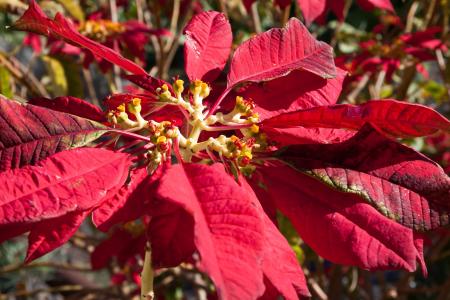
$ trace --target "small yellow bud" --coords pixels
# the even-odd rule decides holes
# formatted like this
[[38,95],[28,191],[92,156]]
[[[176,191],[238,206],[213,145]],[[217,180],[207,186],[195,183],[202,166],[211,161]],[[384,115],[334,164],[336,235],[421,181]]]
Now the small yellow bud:
[[230,137],[230,139],[233,143],[234,142],[238,141],[239,139],[237,136],[233,135]]
[[255,134],[259,133],[259,126],[255,124],[253,124],[250,128],[251,132]]
[[121,112],[125,112],[126,108],[125,110],[125,103],[123,103],[116,108],[117,110],[117,111]]
[[201,89],[200,96],[203,98],[205,98],[209,96],[210,92],[210,88],[207,83],[202,82],[201,85]]
[[129,112],[130,112],[136,115],[137,114],[141,112],[141,99],[139,98],[133,98],[131,102],[129,103],[128,104],[128,108]]
[[184,81],[180,79],[179,79],[175,81],[174,86],[174,90],[177,95],[182,93],[184,90]]
[[166,142],[167,140],[168,139],[164,136],[159,136],[157,139],[157,144],[161,144]]
[[141,104],[141,99],[139,98],[133,98],[132,100],[132,104],[135,106],[137,106]]
[[167,85],[168,84],[163,84],[161,88],[164,92],[170,91],[169,90],[169,89]]

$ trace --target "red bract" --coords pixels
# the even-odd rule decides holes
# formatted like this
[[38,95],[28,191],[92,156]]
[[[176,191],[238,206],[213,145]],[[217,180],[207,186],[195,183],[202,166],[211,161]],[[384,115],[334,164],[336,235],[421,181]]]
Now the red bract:
[[[450,180],[439,166],[424,156],[388,137],[423,136],[439,131],[450,132],[450,122],[436,112],[422,106],[392,101],[374,101],[358,106],[336,104],[345,74],[334,66],[332,48],[314,39],[300,21],[291,19],[285,29],[274,29],[250,39],[237,48],[231,62],[226,89],[214,97],[210,95],[212,83],[201,81],[215,78],[223,70],[229,51],[229,43],[217,45],[215,37],[225,35],[225,41],[231,40],[229,26],[224,16],[216,12],[204,12],[193,18],[186,28],[188,40],[185,46],[186,72],[191,82],[188,89],[179,78],[172,84],[151,77],[116,53],[104,58],[134,73],[129,79],[148,92],[143,94],[114,95],[108,98],[108,125],[103,142],[97,145],[109,150],[83,148],[54,154],[36,165],[0,173],[5,186],[9,187],[3,201],[6,218],[1,225],[12,230],[4,239],[30,230],[30,224],[40,223],[38,232],[31,234],[30,259],[67,240],[85,215],[94,210],[94,223],[102,230],[113,228],[111,239],[98,246],[93,258],[95,267],[105,266],[106,262],[95,257],[124,257],[124,247],[110,250],[120,237],[135,245],[151,242],[154,267],[169,267],[188,261],[210,276],[222,299],[246,299],[309,296],[302,270],[293,252],[273,221],[278,209],[289,218],[304,241],[325,258],[337,263],[352,265],[371,270],[397,269],[416,270],[417,260],[424,270],[422,241],[416,233],[447,225],[450,208]],[[25,199],[22,186],[8,184],[19,177],[33,198],[46,207],[35,211]],[[22,29],[43,19],[42,15],[29,13],[19,21]],[[63,226],[59,240],[41,224],[46,221]],[[11,205],[27,205],[31,209],[14,214]],[[40,32],[55,30],[53,20],[39,27]],[[52,186],[49,178],[66,177],[73,172],[69,179]],[[82,40],[93,49],[99,47],[95,42]],[[58,28],[58,35],[67,39],[69,35],[61,35],[67,28]],[[86,115],[87,106],[82,104],[80,114]],[[120,151],[111,151],[119,139]],[[26,123],[16,130],[23,133],[27,127]],[[58,24],[69,24],[59,15]],[[32,190],[41,186],[48,193]],[[181,116],[181,124],[170,121]],[[140,252],[133,246],[130,256]],[[81,195],[79,186],[90,192]],[[36,11],[38,7],[33,3],[30,9]]]
[[[301,9],[305,21],[309,24],[318,19],[323,18],[330,10],[334,13],[340,21],[344,21],[344,14],[345,0],[297,0],[296,2]],[[379,9],[386,10],[390,12],[395,13],[394,9],[390,1],[391,0],[357,0],[358,5],[365,10],[371,11],[378,8]],[[278,0],[274,2],[282,8],[284,8],[291,4],[292,1]],[[244,0],[244,3],[248,11],[250,11],[251,5],[257,0]]]
[[417,62],[416,67],[418,72],[424,73],[424,69],[421,63],[436,59],[435,50],[447,51],[447,47],[440,39],[436,38],[436,34],[442,30],[437,27],[412,33],[404,34],[390,41],[383,41],[371,40],[360,43],[361,53],[338,57],[339,65],[345,68],[352,76],[349,80],[356,80],[360,77],[362,73],[371,74],[375,74],[381,71],[385,72],[387,81],[391,81],[393,73],[398,70],[401,63],[405,58],[412,59]]

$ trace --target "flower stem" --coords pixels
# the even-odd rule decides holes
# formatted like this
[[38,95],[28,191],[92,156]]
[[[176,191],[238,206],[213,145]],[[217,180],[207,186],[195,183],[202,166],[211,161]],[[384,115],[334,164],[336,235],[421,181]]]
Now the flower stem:
[[142,281],[141,286],[141,299],[144,300],[153,300],[154,298],[153,284],[154,274],[151,257],[151,246],[149,242],[147,242],[145,254],[143,270],[142,269],[141,278]]
[[111,132],[117,133],[123,136],[129,137],[135,139],[144,141],[149,142],[151,142],[151,139],[148,137],[137,134],[127,131],[115,129],[108,130]]

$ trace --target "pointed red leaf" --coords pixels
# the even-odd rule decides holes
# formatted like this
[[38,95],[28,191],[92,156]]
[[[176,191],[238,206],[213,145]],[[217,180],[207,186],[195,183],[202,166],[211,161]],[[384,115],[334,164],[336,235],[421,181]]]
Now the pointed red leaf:
[[289,113],[277,116],[262,123],[268,127],[281,128],[300,126],[309,127],[342,128],[357,130],[362,127],[365,123],[370,123],[380,130],[390,135],[400,137],[413,137],[433,134],[439,130],[450,131],[450,121],[435,111],[425,106],[416,104],[411,104],[394,100],[373,100],[358,106],[354,105],[344,104],[318,107]]
[[79,211],[72,212],[60,217],[43,221],[38,224],[33,226],[28,237],[28,242],[29,244],[25,263],[30,262],[46,254],[60,246],[69,240],[73,234],[77,231],[79,227],[86,217],[90,212],[88,209],[87,211],[77,212]]
[[364,9],[369,11],[374,9],[376,8],[389,11],[393,13],[395,13],[394,7],[392,5],[390,0],[357,0],[357,3]]
[[301,9],[303,16],[304,17],[307,24],[310,24],[316,19],[320,16],[323,15],[326,9],[327,4],[327,0],[297,0],[298,5]]
[[207,273],[216,285],[219,296],[223,299],[255,299],[263,293],[264,289],[262,272],[259,264],[263,254],[264,241],[263,223],[256,199],[234,181],[233,177],[225,173],[222,165],[218,164],[211,166],[195,164],[175,165],[162,177],[156,194],[159,199],[177,204],[184,208],[187,212],[193,216],[195,223],[194,230],[196,247],[200,255],[200,269]]
[[[306,297],[311,297],[308,290],[305,277],[299,263],[296,255],[287,241],[269,217],[264,213],[260,204],[258,203],[262,213],[263,217],[265,237],[265,252],[263,260],[262,267],[267,282],[265,283],[266,289],[263,299],[269,294],[274,295],[274,298],[281,296],[288,300],[297,300],[299,295]],[[252,188],[244,178],[241,183],[244,188],[256,199],[256,195]],[[259,202],[269,200],[270,199],[259,199]]]
[[170,90],[172,91],[171,85],[167,82],[161,79],[156,78],[149,75],[124,75],[124,78],[130,81],[145,90],[150,92],[151,93],[156,94],[155,89],[160,88],[163,84],[167,84]]
[[256,0],[243,0],[243,3],[247,11],[249,12],[251,11],[251,7]]
[[203,12],[194,16],[184,29],[184,33],[186,37],[184,48],[185,70],[189,79],[192,81],[198,79],[208,82],[212,82],[219,76],[225,65],[230,54],[232,39],[231,27],[225,15],[221,13],[213,11]]
[[297,70],[286,76],[264,83],[257,83],[251,84],[237,91],[238,94],[246,99],[252,99],[256,105],[255,110],[259,115],[261,120],[263,120],[285,113],[313,107],[334,104],[337,102],[342,90],[342,85],[347,73],[338,68],[336,78],[330,79],[325,79],[319,78],[315,75],[303,70]]
[[437,228],[448,224],[450,211],[450,179],[444,172],[440,166],[412,149],[386,138],[369,126],[365,126],[359,133],[352,138],[340,144],[320,145],[296,145],[283,150],[280,154],[280,158],[299,170],[323,182],[329,186],[340,191],[357,195],[375,207],[382,214],[408,227],[418,230],[428,230]]
[[107,266],[109,261],[115,256],[120,264],[126,263],[128,259],[134,258],[136,254],[143,254],[145,250],[146,239],[144,234],[134,233],[122,228],[118,228],[109,237],[96,246],[94,250],[91,254],[91,264],[93,269],[95,270],[103,268]]
[[343,129],[315,128],[296,127],[290,128],[273,128],[266,125],[262,131],[266,134],[269,141],[275,142],[277,147],[282,147],[297,144],[313,144],[318,143],[322,144],[337,143],[345,141],[355,135],[355,131],[351,131]]
[[302,270],[299,265],[297,258],[295,254],[286,240],[269,218],[265,215],[265,230],[266,236],[265,240],[266,244],[266,253],[263,260],[263,268],[264,274],[281,296],[282,296],[287,300],[294,300],[298,299],[298,295],[305,297],[310,297],[305,278]]
[[107,199],[92,213],[92,221],[100,230],[107,231],[115,224],[131,221],[138,218],[146,212],[145,209],[152,196],[152,186],[154,181],[148,173],[145,167],[131,171],[129,182],[117,190],[111,190],[105,198]]
[[67,96],[57,97],[53,99],[43,98],[32,98],[27,102],[33,105],[44,107],[57,111],[63,112],[75,115],[84,118],[99,122],[105,122],[106,118],[105,113],[98,107],[84,100],[75,97]]
[[0,197],[0,224],[35,222],[58,217],[74,211],[84,211],[98,206],[109,190],[123,184],[128,174],[129,162],[128,154],[114,152],[106,149],[90,148],[82,148],[58,153],[40,162],[35,166],[29,166],[0,173],[0,183],[2,190]]
[[294,70],[301,69],[305,70],[324,78],[334,78],[336,75],[336,69],[334,64],[332,47],[323,42],[317,41],[308,31],[308,30],[298,19],[292,18],[283,29],[275,28],[254,37],[239,46],[233,56],[227,81],[228,87],[234,86],[239,83],[246,82],[256,82],[267,81],[287,75]]
[[93,54],[102,58],[134,74],[139,74],[143,75],[148,74],[140,66],[125,58],[113,50],[94,41],[80,34],[69,20],[64,18],[60,13],[56,15],[54,20],[48,18],[34,0],[31,0],[29,7],[19,20],[15,22],[12,28],[17,30],[28,31],[62,40],[68,43],[90,50]]
[[189,260],[192,256],[195,250],[194,237],[194,221],[192,215],[187,211],[172,203],[160,203],[154,207],[155,211],[149,224],[148,233],[152,247],[152,260],[155,267],[159,268],[176,267],[181,263]]
[[292,222],[302,239],[321,256],[333,262],[346,265],[354,265],[369,270],[402,269],[412,271],[416,269],[416,260],[423,260],[421,250],[415,247],[415,237],[412,230],[386,218],[354,194],[347,194],[328,189],[318,181],[312,178],[286,166],[273,166],[260,169],[264,175],[264,182],[278,207]]
[[33,165],[51,155],[57,152],[69,149],[83,146],[96,139],[106,132],[106,127],[99,123],[68,114],[55,111],[31,105],[25,105],[12,101],[0,98],[0,171],[18,168],[27,165]]

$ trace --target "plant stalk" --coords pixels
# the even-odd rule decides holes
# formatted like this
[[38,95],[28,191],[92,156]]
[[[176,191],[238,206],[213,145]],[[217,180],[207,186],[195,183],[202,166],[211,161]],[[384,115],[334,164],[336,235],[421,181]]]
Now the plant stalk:
[[151,253],[151,246],[149,242],[147,242],[144,261],[143,269],[141,275],[141,281],[142,279],[141,288],[141,299],[144,300],[152,300],[155,298],[154,291],[153,283],[154,277],[154,271],[152,266]]

